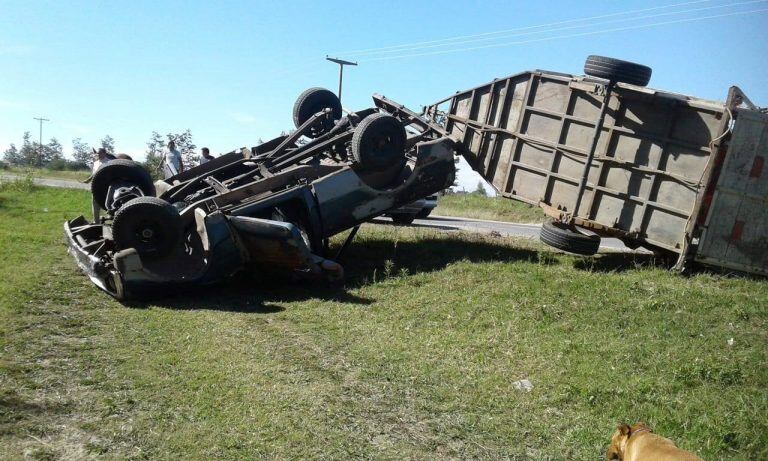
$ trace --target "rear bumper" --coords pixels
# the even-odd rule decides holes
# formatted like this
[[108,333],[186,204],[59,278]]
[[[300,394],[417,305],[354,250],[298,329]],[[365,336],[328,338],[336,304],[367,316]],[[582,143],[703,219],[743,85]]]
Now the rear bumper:
[[[80,269],[87,275],[94,284],[104,291],[119,299],[123,299],[124,293],[121,277],[115,270],[109,268],[102,259],[85,249],[88,244],[82,236],[88,229],[86,228],[94,229],[98,234],[102,234],[102,225],[94,224],[89,224],[83,215],[73,220],[64,223],[64,230],[68,248],[68,252],[72,255]],[[98,241],[91,241],[90,244],[96,244]],[[76,238],[78,234],[82,237],[80,239]]]

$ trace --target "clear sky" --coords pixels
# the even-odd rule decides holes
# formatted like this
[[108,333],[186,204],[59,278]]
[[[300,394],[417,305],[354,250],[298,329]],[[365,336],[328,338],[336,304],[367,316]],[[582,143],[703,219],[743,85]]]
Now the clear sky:
[[[27,129],[37,138],[36,116],[46,116],[43,138],[57,137],[69,153],[72,138],[79,137],[94,146],[106,133],[115,138],[118,151],[140,156],[151,133],[191,129],[196,143],[218,153],[266,139],[292,128],[291,110],[296,96],[307,87],[323,86],[336,90],[338,66],[324,61],[326,54],[359,61],[360,66],[345,70],[344,106],[356,110],[370,105],[370,94],[379,92],[414,109],[467,88],[520,71],[537,68],[581,74],[586,55],[599,54],[635,61],[653,67],[652,87],[722,101],[730,85],[738,84],[757,105],[768,106],[768,0],[492,1],[293,1],[275,2],[253,1],[101,1],[0,1],[0,149],[19,142]],[[470,190],[478,181],[462,175],[462,180]]]

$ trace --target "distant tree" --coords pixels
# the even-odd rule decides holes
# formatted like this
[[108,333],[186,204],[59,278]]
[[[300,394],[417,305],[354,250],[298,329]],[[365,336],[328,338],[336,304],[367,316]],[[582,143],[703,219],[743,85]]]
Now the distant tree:
[[38,152],[36,148],[36,143],[31,142],[31,136],[29,131],[26,131],[23,136],[23,140],[21,148],[19,151],[20,161],[21,165],[29,166],[33,166],[37,163]]
[[477,187],[477,188],[473,193],[477,195],[483,196],[487,196],[487,193],[484,187],[484,185],[482,181],[479,181]]
[[109,135],[106,135],[100,142],[102,148],[106,149],[107,153],[114,154],[115,152],[115,142],[113,138]]
[[75,163],[84,165],[90,168],[92,165],[94,160],[92,151],[89,145],[81,140],[79,137],[72,140],[73,154],[73,158]]
[[146,159],[144,164],[147,169],[154,177],[160,177],[162,166],[164,149],[167,143],[161,134],[153,130],[150,140],[147,143]]
[[181,153],[185,168],[190,168],[199,164],[199,156],[196,152],[196,146],[193,142],[191,131],[188,129],[183,132],[175,134],[171,133],[167,135],[170,141],[172,138],[175,142],[177,150]]
[[9,148],[4,151],[4,161],[9,164],[14,165],[22,165],[22,158],[20,153],[16,146],[12,143]]
[[42,160],[42,164],[45,165],[55,160],[63,159],[63,147],[57,139],[54,137],[50,139],[48,144],[44,146],[43,150],[44,154],[44,158]]

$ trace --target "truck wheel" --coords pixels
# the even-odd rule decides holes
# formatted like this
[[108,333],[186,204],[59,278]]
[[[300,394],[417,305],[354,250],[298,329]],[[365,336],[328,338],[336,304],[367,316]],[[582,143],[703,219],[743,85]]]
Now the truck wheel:
[[645,86],[649,83],[653,69],[647,66],[617,59],[594,55],[590,55],[585,62],[584,71],[586,75],[602,78],[615,82],[621,82],[641,86]]
[[540,234],[540,240],[546,244],[564,251],[581,255],[594,255],[598,251],[600,243],[600,237],[596,235],[588,235],[580,232],[574,228],[557,221],[551,221],[543,224]]
[[354,161],[363,168],[378,169],[392,166],[404,159],[406,140],[406,131],[398,119],[388,114],[377,113],[368,116],[356,127],[352,138],[351,145]]
[[139,197],[129,201],[116,212],[112,227],[113,240],[118,249],[134,248],[142,258],[151,259],[159,258],[172,252],[182,237],[182,220],[176,208],[171,204],[161,199],[154,197]]
[[[305,90],[297,99],[294,105],[293,112],[294,125],[298,128],[318,112],[328,109],[332,109],[332,117],[334,121],[341,119],[342,115],[342,107],[339,99],[334,93],[327,89],[315,87]],[[307,134],[308,137],[315,138],[321,135],[333,126],[320,126],[311,128]]]
[[143,166],[136,162],[130,160],[118,159],[112,160],[100,167],[93,176],[91,183],[91,192],[94,199],[101,208],[106,210],[106,200],[110,185],[116,181],[123,181],[137,186],[145,196],[155,196],[155,188],[150,174]]

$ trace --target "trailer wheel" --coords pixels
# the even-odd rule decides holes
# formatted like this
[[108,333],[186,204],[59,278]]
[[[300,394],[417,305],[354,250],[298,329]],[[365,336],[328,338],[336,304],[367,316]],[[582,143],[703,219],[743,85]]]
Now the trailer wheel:
[[355,129],[351,143],[352,153],[354,161],[364,168],[378,169],[392,166],[405,158],[406,133],[404,128],[398,119],[388,114],[380,113],[368,115]]
[[143,166],[136,162],[130,160],[118,159],[110,161],[98,169],[93,176],[91,183],[91,192],[94,199],[101,208],[106,210],[106,200],[110,185],[116,181],[122,181],[133,184],[139,188],[145,196],[155,196],[155,188],[150,174]]
[[594,55],[590,55],[585,62],[584,71],[586,75],[602,78],[615,82],[621,82],[641,86],[645,86],[649,83],[653,69],[647,66],[627,61],[606,57]]
[[142,258],[151,259],[159,258],[172,252],[182,237],[182,220],[176,208],[171,204],[161,199],[154,197],[139,197],[129,201],[116,212],[112,227],[113,240],[118,249],[134,248]]
[[[327,89],[315,87],[305,90],[297,99],[294,105],[293,112],[293,118],[296,128],[298,128],[318,112],[328,109],[332,109],[332,117],[334,121],[341,119],[342,115],[342,108],[341,103],[337,95]],[[319,126],[317,127],[312,127],[307,134],[308,137],[315,138],[321,135],[333,126]]]
[[600,237],[596,235],[588,235],[583,233],[572,227],[557,221],[551,221],[543,224],[540,234],[540,240],[546,244],[564,251],[581,255],[594,255],[598,251],[600,243]]

